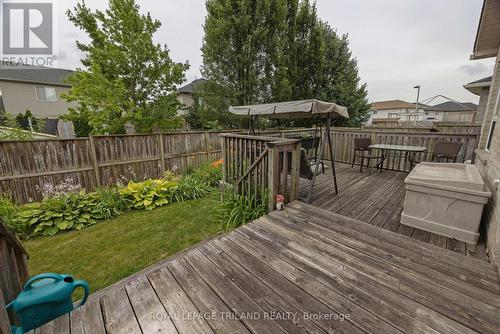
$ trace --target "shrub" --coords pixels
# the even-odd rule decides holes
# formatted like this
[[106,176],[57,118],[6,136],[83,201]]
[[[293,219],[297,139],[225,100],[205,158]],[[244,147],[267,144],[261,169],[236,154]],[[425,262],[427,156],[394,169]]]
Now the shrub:
[[218,223],[219,230],[224,231],[229,231],[248,222],[256,219],[266,214],[267,212],[267,191],[265,190],[259,191],[251,196],[244,196],[239,194],[231,187],[222,193],[222,200],[213,210],[214,216]]
[[202,166],[197,169],[193,171],[191,175],[195,178],[211,187],[217,187],[219,183],[223,178],[223,174],[221,165],[220,160],[213,163],[214,164],[206,165]]
[[170,201],[173,202],[181,202],[187,200],[194,199],[198,199],[204,196],[209,193],[212,189],[209,184],[204,182],[193,175],[184,175],[180,180],[176,187],[172,190]]
[[15,218],[20,208],[6,195],[2,195],[0,198],[0,217],[4,223],[8,226],[18,235],[22,238],[26,238],[25,230],[24,226],[20,225]]
[[126,200],[121,196],[118,186],[111,186],[109,187],[98,188],[91,196],[95,196],[96,201],[96,205],[94,211],[103,217],[95,219],[108,219],[114,216],[119,215],[128,210]]
[[151,210],[157,207],[165,205],[170,202],[171,195],[178,183],[161,179],[156,180],[147,180],[143,182],[131,182],[124,188],[120,189],[120,194],[130,208]]

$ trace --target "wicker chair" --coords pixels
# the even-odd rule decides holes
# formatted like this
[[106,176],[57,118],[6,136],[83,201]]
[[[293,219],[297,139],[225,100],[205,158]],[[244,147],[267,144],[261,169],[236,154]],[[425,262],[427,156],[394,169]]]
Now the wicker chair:
[[354,165],[356,157],[361,157],[360,168],[360,172],[362,172],[364,160],[367,159],[367,163],[366,167],[369,168],[371,159],[377,159],[375,160],[381,159],[381,155],[376,155],[372,153],[369,147],[371,144],[371,138],[354,138],[354,152],[351,169]]

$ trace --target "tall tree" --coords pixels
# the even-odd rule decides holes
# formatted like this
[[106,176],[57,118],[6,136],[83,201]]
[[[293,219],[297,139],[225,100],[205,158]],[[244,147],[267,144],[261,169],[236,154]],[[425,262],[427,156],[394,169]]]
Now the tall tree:
[[148,12],[145,16],[139,12],[139,7],[134,0],[110,0],[108,9],[104,11],[91,11],[83,1],[67,12],[69,20],[88,35],[90,43],[77,42],[77,46],[85,55],[81,61],[84,68],[77,70],[75,74],[68,79],[72,87],[66,96],[67,100],[78,102],[78,107],[72,110],[69,119],[83,119],[88,122],[94,133],[120,133],[124,131],[124,125],[128,122],[132,123],[139,132],[149,132],[156,128],[169,129],[180,124],[175,116],[180,104],[175,97],[175,87],[184,81],[184,74],[189,65],[172,61],[167,47],[153,42],[153,36],[162,24],[152,18]]
[[364,120],[368,107],[366,99],[366,85],[361,85],[356,62],[349,49],[347,36],[338,37],[333,29],[318,19],[316,5],[308,0],[208,0],[206,4],[208,13],[204,27],[205,33],[202,50],[203,54],[203,62],[202,73],[208,81],[197,93],[203,100],[203,104],[197,103],[191,113],[192,118],[197,120],[197,127],[207,121],[216,119],[229,126],[237,124],[227,113],[228,105],[236,105],[316,98],[334,101],[340,104],[345,104],[354,117],[343,124],[350,125],[358,125]]
[[339,38],[335,31],[327,23],[321,23],[321,27],[323,38],[325,45],[324,66],[322,67],[321,86],[318,96],[318,98],[328,101],[334,101],[339,104],[347,107],[349,114],[349,119],[336,120],[339,125],[350,126],[359,126],[367,121],[369,105],[367,95],[366,83],[361,84],[361,80],[358,73],[358,69],[357,60],[353,57],[349,47],[348,35],[344,35]]

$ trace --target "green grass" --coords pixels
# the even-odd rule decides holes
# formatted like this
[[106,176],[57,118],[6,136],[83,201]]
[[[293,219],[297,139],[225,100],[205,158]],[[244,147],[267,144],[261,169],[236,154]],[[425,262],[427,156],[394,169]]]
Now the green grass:
[[192,245],[217,234],[217,223],[210,218],[212,209],[216,203],[215,195],[211,195],[201,199],[172,204],[149,211],[133,211],[95,225],[79,231],[73,231],[50,237],[46,237],[25,241],[24,245],[30,256],[29,264],[30,268],[30,276],[45,272],[67,273],[73,275],[77,279],[83,279],[88,281],[92,293],[153,264]]

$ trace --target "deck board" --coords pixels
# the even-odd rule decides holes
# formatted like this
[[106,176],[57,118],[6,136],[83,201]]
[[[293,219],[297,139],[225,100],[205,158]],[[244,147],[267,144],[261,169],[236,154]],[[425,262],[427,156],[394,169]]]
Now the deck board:
[[[388,230],[462,254],[487,261],[484,239],[481,239],[478,245],[470,245],[458,240],[434,235],[422,230],[400,224],[400,217],[403,210],[405,193],[404,184],[404,178],[409,174],[390,170],[374,171],[370,174],[368,170],[359,171],[359,165],[352,168],[349,164],[339,163],[335,164],[339,186],[339,195],[334,194],[333,178],[327,162],[327,171],[317,177],[316,185],[313,190],[313,194],[309,203],[317,207],[354,218],[369,224],[381,227]],[[299,188],[299,195],[302,201],[306,200],[309,187],[309,181],[301,178]]]
[[[410,237],[295,200],[283,211],[275,211],[229,233],[203,243],[112,286],[90,296],[87,305],[36,330],[37,333],[251,333],[497,333],[500,325],[500,278],[494,265],[486,261],[452,251],[435,245],[442,243],[442,239],[433,235]],[[367,210],[385,226],[392,220],[400,205],[398,177],[395,173],[393,183],[371,205],[359,209],[355,217],[366,217]],[[418,240],[428,238],[429,243]]]

